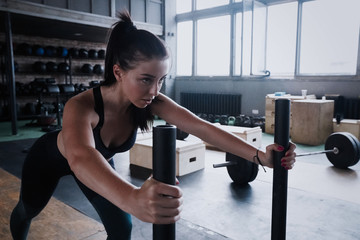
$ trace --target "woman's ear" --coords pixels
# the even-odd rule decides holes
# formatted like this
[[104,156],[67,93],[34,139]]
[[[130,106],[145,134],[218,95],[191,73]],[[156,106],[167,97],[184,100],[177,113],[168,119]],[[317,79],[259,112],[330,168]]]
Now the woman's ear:
[[114,64],[113,67],[113,73],[117,81],[121,81],[122,80],[123,72],[123,71],[118,64]]

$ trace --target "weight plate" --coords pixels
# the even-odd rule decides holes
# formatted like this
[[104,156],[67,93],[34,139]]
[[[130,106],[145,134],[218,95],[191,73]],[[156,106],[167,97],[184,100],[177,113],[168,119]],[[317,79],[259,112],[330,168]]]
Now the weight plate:
[[234,183],[242,185],[242,184],[246,184],[253,181],[257,176],[258,172],[258,165],[230,153],[226,153],[226,161],[232,161],[237,163],[236,165],[228,166],[227,165],[227,170],[230,177],[233,181]]
[[327,139],[325,143],[325,150],[330,150],[334,148],[335,147],[339,149],[339,153],[338,154],[330,153],[326,153],[326,155],[328,159],[335,167],[340,168],[347,168],[354,165],[358,160],[358,148],[354,140],[348,134],[341,132],[338,132],[331,134]]
[[355,149],[357,153],[356,157],[354,158],[354,162],[351,164],[353,165],[357,164],[358,160],[359,162],[360,156],[360,143],[356,137],[352,134],[348,132],[343,132],[341,133],[345,134],[353,141]]

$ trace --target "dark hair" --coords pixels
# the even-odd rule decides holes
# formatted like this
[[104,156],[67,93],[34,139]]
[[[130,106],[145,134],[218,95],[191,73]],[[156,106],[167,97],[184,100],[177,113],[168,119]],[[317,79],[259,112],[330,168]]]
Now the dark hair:
[[[111,31],[107,46],[105,60],[104,80],[101,85],[109,86],[115,83],[116,79],[113,73],[113,65],[118,64],[125,71],[135,68],[140,61],[146,61],[154,59],[158,59],[163,60],[168,58],[169,56],[167,49],[163,41],[155,35],[145,30],[137,29],[132,20],[128,11],[122,11],[117,14],[120,20],[113,25]],[[143,109],[138,108],[131,103],[130,109],[132,113],[133,122],[143,131],[149,129],[148,124],[153,122],[153,117],[150,111],[150,105]]]

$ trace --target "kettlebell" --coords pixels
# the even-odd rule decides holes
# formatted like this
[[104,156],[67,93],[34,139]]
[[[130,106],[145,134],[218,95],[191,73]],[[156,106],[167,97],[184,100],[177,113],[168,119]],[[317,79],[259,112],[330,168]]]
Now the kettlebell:
[[229,116],[228,119],[228,125],[233,126],[235,125],[235,117],[233,116]]

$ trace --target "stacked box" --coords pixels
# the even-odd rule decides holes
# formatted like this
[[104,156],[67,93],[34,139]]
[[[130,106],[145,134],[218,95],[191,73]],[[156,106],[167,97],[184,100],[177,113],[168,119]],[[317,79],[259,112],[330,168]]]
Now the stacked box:
[[333,131],[336,132],[348,132],[352,134],[358,139],[360,139],[360,120],[356,119],[343,119],[338,125],[335,118],[334,120],[333,118]]
[[[317,97],[314,95],[300,96],[296,96],[288,94],[281,96],[275,96],[275,94],[269,94],[266,96],[265,103],[265,132],[270,134],[274,134],[275,120],[275,100],[278,99],[288,99],[292,102],[293,100],[314,99]],[[292,127],[291,118],[291,114],[290,117],[290,128]]]

